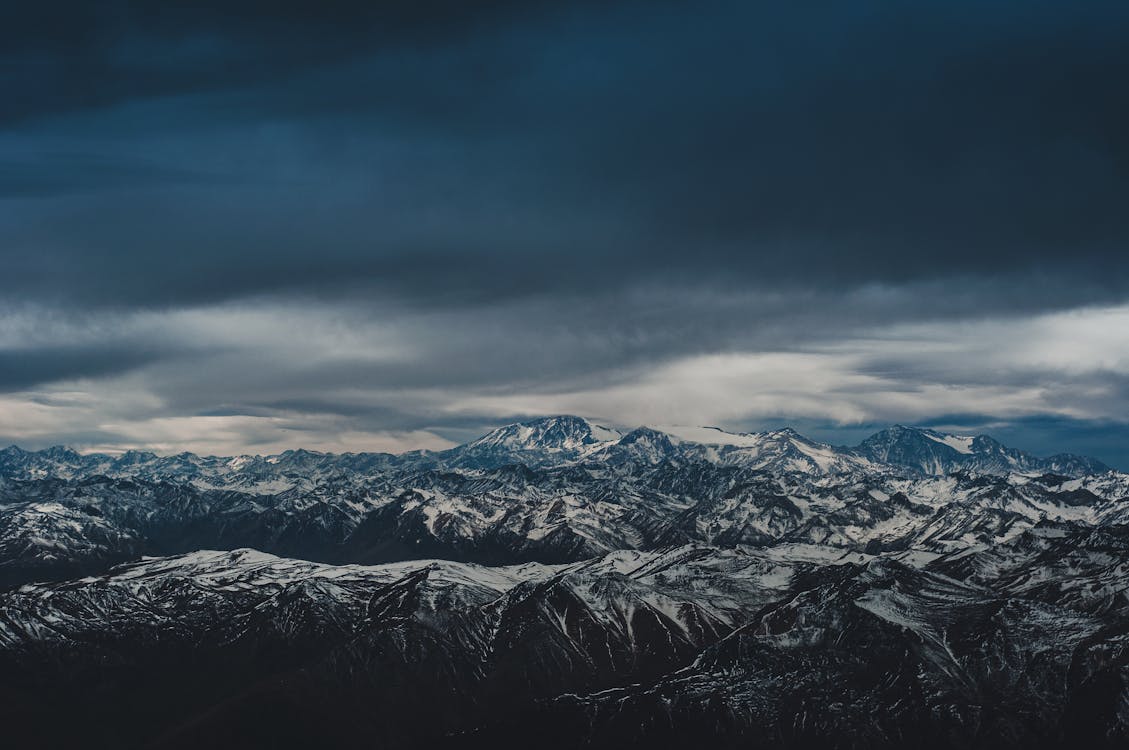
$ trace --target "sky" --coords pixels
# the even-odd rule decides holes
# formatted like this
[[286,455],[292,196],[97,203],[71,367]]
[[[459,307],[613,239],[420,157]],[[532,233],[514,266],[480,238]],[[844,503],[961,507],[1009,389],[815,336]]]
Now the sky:
[[214,454],[443,448],[515,419],[570,412],[620,426],[694,424],[748,431],[790,425],[815,438],[849,444],[893,422],[988,434],[1035,453],[1079,452],[1129,470],[1129,10],[1126,2],[1019,0],[740,2],[257,2],[242,0],[169,4],[111,1],[26,4],[7,13],[0,40],[0,444]]

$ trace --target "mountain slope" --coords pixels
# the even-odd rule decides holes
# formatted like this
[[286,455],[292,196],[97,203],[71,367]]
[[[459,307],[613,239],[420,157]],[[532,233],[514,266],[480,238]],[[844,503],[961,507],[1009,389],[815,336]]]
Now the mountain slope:
[[[475,747],[488,747],[540,725],[556,726],[548,747],[681,747],[707,736],[712,746],[815,748],[1122,747],[1129,739],[1129,715],[1123,710],[1129,693],[1129,641],[1126,636],[1126,578],[1105,593],[1119,603],[1118,609],[1095,612],[1091,605],[1036,589],[1018,590],[1011,576],[959,580],[940,574],[944,561],[919,571],[891,559],[878,558],[868,562],[818,569],[777,602],[760,610],[749,623],[707,648],[690,666],[654,681],[585,696],[563,695],[531,715],[480,730]],[[1016,544],[996,552],[1033,572],[1047,573]],[[1079,576],[1080,588],[1093,587],[1105,572],[1100,565]],[[1067,533],[1059,543],[1076,551],[1082,539]]]
[[[1117,746],[1129,738],[1129,723],[1120,708],[1129,662],[1129,577],[1123,575],[1129,530],[1113,526],[1098,534],[1069,524],[1039,528],[971,558],[954,554],[925,562],[906,553],[861,554],[822,547],[776,547],[760,551],[684,546],[649,552],[618,552],[571,565],[486,567],[425,560],[370,567],[321,565],[242,550],[148,559],[101,576],[30,586],[0,596],[0,684],[9,738],[43,747],[87,746],[236,747],[274,737],[276,747],[299,747],[312,741],[331,747],[527,746],[533,736],[542,747],[680,747],[702,737],[721,747],[1004,747]],[[1066,570],[1073,585],[1060,591],[1036,583]],[[64,709],[69,721],[49,721]]]
[[[1129,514],[1129,476],[1113,473],[1086,476],[958,473],[934,477],[836,453],[787,431],[734,437],[735,445],[704,445],[644,427],[613,440],[599,441],[583,423],[570,422],[577,430],[525,432],[520,451],[547,441],[547,450],[586,450],[579,460],[538,467],[511,462],[488,468],[426,468],[382,465],[378,470],[358,454],[341,458],[295,452],[278,458],[222,462],[224,474],[201,474],[207,462],[173,457],[195,469],[182,479],[168,476],[165,462],[156,474],[0,480],[0,587],[95,572],[141,554],[166,555],[201,549],[252,547],[276,554],[334,563],[373,563],[434,557],[490,564],[576,561],[622,549],[647,550],[671,544],[768,545],[786,542],[829,544],[852,550],[913,548],[939,554],[974,543],[992,544],[1009,538],[1046,519],[1092,525],[1123,522]],[[501,435],[487,443],[493,449],[510,439]],[[128,462],[131,473],[151,458]]]
[[987,436],[956,436],[927,429],[903,427],[899,425],[879,432],[863,441],[856,450],[860,454],[877,462],[910,469],[928,475],[942,475],[958,471],[968,471],[987,474],[1006,474],[1010,472],[1060,473],[1069,475],[1098,474],[1110,471],[1109,467],[1094,459],[1068,454],[1060,454],[1044,459],[1037,458],[1025,452],[1007,447]]

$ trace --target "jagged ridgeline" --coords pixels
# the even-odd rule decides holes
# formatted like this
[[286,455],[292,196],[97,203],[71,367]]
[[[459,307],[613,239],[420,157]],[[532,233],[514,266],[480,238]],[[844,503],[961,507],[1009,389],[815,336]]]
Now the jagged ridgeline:
[[1129,736],[1129,476],[1080,456],[1035,457],[991,440],[895,426],[849,448],[820,444],[789,430],[736,435],[713,428],[643,428],[624,433],[571,416],[510,425],[453,450],[398,455],[292,452],[266,457],[84,455],[65,449],[0,451],[0,716],[20,747],[833,747],[1126,747]]

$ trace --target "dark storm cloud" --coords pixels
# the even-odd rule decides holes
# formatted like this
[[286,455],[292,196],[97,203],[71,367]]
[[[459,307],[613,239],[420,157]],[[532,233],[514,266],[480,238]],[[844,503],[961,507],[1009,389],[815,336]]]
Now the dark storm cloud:
[[108,159],[98,154],[70,153],[40,153],[0,161],[0,198],[17,198],[59,196],[69,193],[157,187],[180,184],[198,184],[216,182],[218,178],[181,167],[171,167],[143,160]]
[[103,344],[83,347],[57,348],[46,349],[40,348],[17,349],[9,348],[0,351],[0,393],[21,390],[28,387],[82,377],[93,377],[117,375],[161,359],[164,353],[128,348],[107,348]]
[[0,31],[5,87],[11,94],[0,120],[11,123],[92,108],[110,106],[140,98],[227,89],[267,83],[299,71],[391,47],[432,43],[468,31],[504,13],[518,15],[537,4],[500,1],[470,3],[441,0],[406,2],[367,2],[332,0],[318,3],[235,0],[165,3],[112,0],[95,4],[76,2],[47,2],[11,8]]
[[[207,169],[228,176],[235,185],[186,186],[172,174],[166,190],[153,190],[153,174],[140,169],[135,194],[121,194],[125,173],[106,177],[115,194],[11,208],[4,224],[10,254],[43,257],[6,285],[8,293],[40,294],[48,286],[71,298],[119,304],[189,303],[255,293],[371,289],[404,296],[490,301],[508,293],[559,292],[687,275],[732,286],[894,284],[940,277],[1060,274],[1089,298],[1113,299],[1126,291],[1123,243],[1129,232],[1129,103],[1120,84],[1129,77],[1129,10],[1121,3],[873,3],[775,6],[728,3],[588,6],[565,12],[550,5],[347,4],[317,13],[254,3],[156,13],[149,4],[92,5],[54,28],[28,34],[6,47],[6,70],[17,70],[8,121],[19,148],[35,150],[36,132],[76,144],[101,138],[111,156],[140,152],[173,170]],[[41,164],[41,181],[53,185],[52,172],[76,168]],[[53,275],[59,264],[73,269],[72,278]]]

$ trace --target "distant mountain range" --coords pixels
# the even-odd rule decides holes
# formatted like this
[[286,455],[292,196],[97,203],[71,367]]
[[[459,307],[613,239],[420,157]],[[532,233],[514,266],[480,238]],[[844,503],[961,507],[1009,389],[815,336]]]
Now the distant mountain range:
[[872,435],[855,448],[835,447],[809,439],[790,429],[751,433],[732,433],[713,427],[640,428],[626,433],[574,416],[554,416],[504,426],[466,444],[444,451],[417,451],[401,454],[373,453],[326,454],[296,449],[272,456],[201,457],[187,452],[168,457],[140,451],[128,451],[119,455],[83,454],[62,446],[27,452],[15,446],[0,450],[0,476],[14,479],[69,478],[89,476],[165,478],[178,481],[211,477],[238,484],[241,478],[264,482],[263,477],[284,477],[295,472],[335,470],[360,473],[396,469],[489,469],[517,463],[534,469],[587,462],[652,463],[697,460],[745,468],[831,474],[885,470],[938,476],[958,471],[992,474],[1053,472],[1073,475],[1106,473],[1111,468],[1094,459],[1066,453],[1044,458],[1004,446],[988,436],[956,436],[927,429],[895,426]]
[[0,450],[0,718],[14,746],[171,747],[740,747],[807,748],[1123,747],[1129,745],[1129,476],[1079,455],[1038,458],[991,440],[897,426],[848,448],[814,442],[791,430],[737,434],[710,427],[618,430],[562,415],[510,425],[446,452],[337,455],[294,450],[274,456],[225,457],[81,454],[65,448]]

